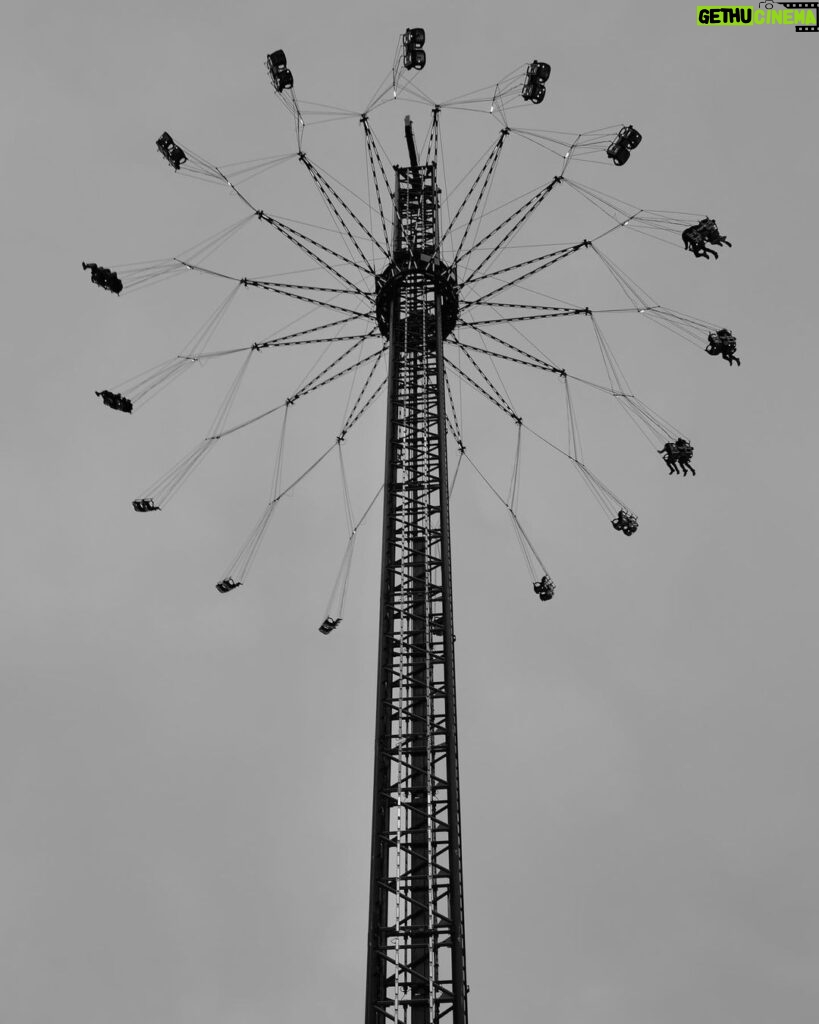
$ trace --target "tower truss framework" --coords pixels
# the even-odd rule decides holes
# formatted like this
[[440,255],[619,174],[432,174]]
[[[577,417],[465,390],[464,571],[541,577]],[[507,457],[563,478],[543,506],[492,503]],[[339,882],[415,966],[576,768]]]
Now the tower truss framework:
[[389,340],[389,356],[382,564],[365,1024],[435,1024],[445,1021],[467,1024],[467,1007],[448,491],[443,343],[458,316],[455,271],[440,260],[439,198],[435,164],[418,165],[410,124],[406,125],[411,166],[395,169],[392,260],[376,282],[380,327]]

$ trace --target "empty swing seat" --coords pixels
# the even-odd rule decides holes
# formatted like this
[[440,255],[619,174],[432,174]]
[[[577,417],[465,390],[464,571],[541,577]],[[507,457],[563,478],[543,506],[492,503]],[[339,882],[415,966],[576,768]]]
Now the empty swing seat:
[[221,594],[225,594],[242,585],[241,582],[235,582],[231,576],[222,580],[215,585],[217,591]]
[[629,150],[633,150],[639,145],[642,140],[642,135],[634,126],[630,125],[619,130],[618,137]]
[[545,84],[549,79],[551,71],[550,65],[544,62],[534,61],[528,66],[524,84],[521,95],[524,100],[537,104],[541,103],[545,96]]
[[275,89],[280,93],[284,90],[293,88],[293,76],[291,71],[287,67],[287,62],[285,54],[283,50],[279,49],[268,55],[266,62],[267,69]]
[[555,590],[555,586],[553,580],[548,575],[544,575],[540,580],[533,583],[534,592],[538,595],[541,601],[546,601],[553,598]]
[[420,70],[425,67],[426,57],[423,47],[425,43],[425,32],[423,28],[408,28],[403,35],[403,63],[406,70]]
[[606,153],[607,157],[611,159],[617,167],[625,164],[630,157],[630,152],[620,139],[618,138],[608,146]]
[[620,129],[617,136],[607,148],[606,155],[618,166],[622,166],[630,158],[630,151],[636,148],[642,140],[642,135],[632,124]]
[[164,132],[157,140],[156,145],[160,153],[176,171],[180,168],[181,164],[187,162],[187,156],[182,148],[175,142],[168,132]]
[[133,510],[140,512],[149,512],[161,510],[159,506],[154,503],[153,499],[137,499],[132,502]]

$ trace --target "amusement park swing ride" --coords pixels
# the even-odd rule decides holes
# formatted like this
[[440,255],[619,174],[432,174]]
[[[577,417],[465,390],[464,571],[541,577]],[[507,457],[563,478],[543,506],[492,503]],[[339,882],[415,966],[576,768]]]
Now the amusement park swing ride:
[[[578,472],[616,532],[630,538],[638,529],[637,515],[583,462],[573,392],[588,387],[621,406],[674,475],[695,474],[691,441],[634,395],[601,325],[609,309],[549,300],[531,287],[562,262],[591,257],[609,274],[626,303],[615,311],[634,314],[737,366],[736,338],[728,328],[663,307],[642,290],[608,253],[608,239],[626,231],[662,241],[707,260],[729,242],[711,217],[639,208],[568,176],[573,165],[625,166],[643,139],[634,125],[618,125],[574,134],[513,125],[509,118],[528,104],[538,108],[546,97],[551,65],[535,59],[486,88],[437,103],[423,93],[418,76],[426,65],[425,30],[409,27],[400,37],[391,71],[362,112],[298,101],[286,55],[279,49],[267,56],[266,67],[275,94],[294,120],[296,153],[218,167],[163,131],[155,146],[174,172],[222,185],[245,210],[241,220],[175,257],[113,269],[85,262],[93,283],[114,295],[189,271],[229,283],[230,292],[180,353],[116,387],[95,392],[107,409],[130,414],[196,364],[236,360],[239,365],[205,439],[131,503],[140,514],[162,510],[218,442],[275,415],[282,421],[271,496],[255,526],[215,588],[223,596],[243,586],[279,502],[334,452],[340,460],[350,535],[319,633],[327,636],[340,627],[357,532],[383,494],[381,577],[365,1009],[364,1024],[466,1024],[467,995],[454,650],[449,499],[463,461],[471,466],[507,511],[538,601],[552,601],[556,587],[519,516],[517,497],[521,437],[525,434],[566,458]],[[282,481],[282,454],[288,417],[295,403],[342,379],[353,383],[342,424],[322,454],[289,482]],[[237,276],[215,270],[208,259],[231,236],[253,222],[283,238],[320,276],[321,284],[295,284],[291,277]],[[248,182],[289,159],[298,159],[329,212],[342,244],[330,245],[303,231],[301,221],[259,207],[250,197]],[[517,444],[511,487],[504,498],[475,462],[466,444],[455,391],[464,385],[515,425]],[[242,346],[217,350],[210,345],[232,299],[250,287],[307,305],[319,321],[292,331],[292,324]],[[317,346],[328,359],[281,402],[237,423],[230,412],[249,369],[289,346]],[[387,399],[384,480],[358,520],[352,514],[342,453],[347,437],[383,395]],[[361,199],[313,161],[303,145],[306,127],[345,118],[360,123],[370,199]],[[540,244],[535,255],[511,256],[512,242],[545,204],[567,190],[595,209],[603,221],[599,233],[558,245]],[[566,408],[568,443],[565,448],[545,438],[520,415],[497,371],[499,362],[551,377]],[[593,382],[552,361],[519,325],[574,317],[587,323],[605,379]],[[442,159],[442,121],[460,111],[481,112],[494,121],[498,133],[484,158],[447,194]],[[556,172],[522,195],[490,208],[498,167],[512,147],[533,145]],[[400,98],[429,107],[430,121],[420,149],[410,117],[404,119],[402,162],[391,164],[371,122],[373,113]]]

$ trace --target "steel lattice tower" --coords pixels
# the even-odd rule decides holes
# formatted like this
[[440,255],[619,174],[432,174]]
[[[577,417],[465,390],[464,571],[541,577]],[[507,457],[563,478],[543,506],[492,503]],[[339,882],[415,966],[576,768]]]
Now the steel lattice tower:
[[410,167],[395,167],[392,260],[376,282],[378,321],[389,342],[389,357],[380,622],[365,1023],[435,1024],[445,1020],[466,1024],[467,1008],[450,551],[443,340],[454,327],[458,304],[454,269],[442,263],[439,253],[439,199],[435,164],[418,165],[410,118],[405,119]]

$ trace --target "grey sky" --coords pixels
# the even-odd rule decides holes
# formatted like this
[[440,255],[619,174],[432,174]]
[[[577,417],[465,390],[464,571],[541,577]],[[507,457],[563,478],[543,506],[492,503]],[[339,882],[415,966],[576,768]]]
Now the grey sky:
[[[218,163],[293,150],[292,126],[264,74],[264,54],[285,47],[300,96],[361,109],[389,67],[398,33],[412,22],[428,31],[424,90],[439,99],[485,84],[535,56],[553,64],[547,101],[521,114],[528,124],[574,131],[633,121],[645,139],[627,167],[579,165],[576,178],[647,208],[709,212],[734,244],[715,264],[645,238],[613,240],[608,252],[665,305],[731,326],[740,341],[741,370],[625,318],[605,326],[640,396],[694,438],[696,479],[673,479],[618,409],[583,397],[578,407],[588,463],[640,513],[640,533],[626,541],[611,530],[569,466],[527,445],[520,511],[559,586],[554,603],[536,602],[503,509],[466,469],[452,499],[468,961],[471,1020],[575,1024],[815,1024],[819,999],[816,634],[815,307],[817,39],[786,28],[700,28],[693,4],[377,3],[114,3],[22,4],[6,14],[0,49],[4,323],[4,562],[0,767],[0,1020],[5,1024],[233,1024],[361,1021],[364,976],[379,538],[377,516],[361,534],[343,626],[327,640],[316,633],[345,543],[336,463],[281,507],[247,587],[222,600],[212,587],[268,499],[276,425],[209,458],[163,516],[134,516],[129,500],[202,437],[231,370],[193,372],[134,417],[114,416],[92,394],[178,351],[225,293],[185,278],[116,299],[90,286],[80,260],[116,265],[175,253],[241,215],[224,191],[174,175],[155,153],[154,139],[166,129]],[[316,161],[357,190],[366,187],[356,122],[305,136]],[[287,477],[335,434],[345,397],[295,407]],[[515,438],[494,412],[469,400],[464,417],[471,451],[504,481]],[[495,139],[494,121],[455,113],[444,120],[446,170],[454,182]],[[383,405],[348,444],[354,503],[361,511],[379,483]],[[292,165],[259,186],[267,210],[326,216]],[[256,339],[281,322],[275,299],[241,295],[225,336]],[[550,155],[522,147],[498,175],[499,198],[559,167]],[[229,267],[283,269],[287,254],[258,232],[225,250]],[[249,387],[248,409],[285,395],[313,360],[288,359]],[[399,162],[405,112],[425,127],[420,106],[382,109],[376,130]],[[561,392],[547,379],[531,390],[562,444]],[[598,277],[565,276],[557,293],[597,304]],[[549,242],[574,207],[561,196],[538,227]],[[551,331],[543,343],[572,367],[574,335]]]

